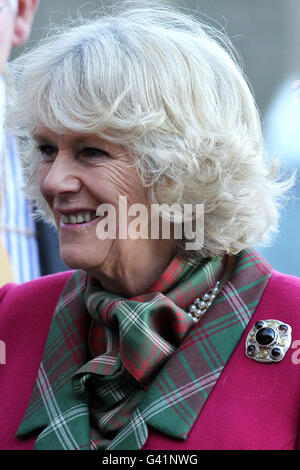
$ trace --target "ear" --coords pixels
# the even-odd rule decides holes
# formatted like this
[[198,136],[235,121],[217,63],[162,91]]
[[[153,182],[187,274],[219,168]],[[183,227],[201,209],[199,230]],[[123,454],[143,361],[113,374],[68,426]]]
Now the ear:
[[19,46],[23,44],[28,38],[30,34],[31,27],[36,9],[40,0],[18,0],[18,10],[15,16],[15,25],[13,38],[12,45],[15,46]]

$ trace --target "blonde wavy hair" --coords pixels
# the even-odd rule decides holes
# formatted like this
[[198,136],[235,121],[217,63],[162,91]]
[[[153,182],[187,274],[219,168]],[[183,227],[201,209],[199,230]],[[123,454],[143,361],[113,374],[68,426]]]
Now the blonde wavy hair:
[[[35,201],[41,213],[51,220],[51,213],[40,193],[38,185],[38,157],[33,140],[33,132],[41,124],[56,132],[69,131],[93,133],[122,145],[133,155],[136,167],[145,186],[150,188],[151,202],[173,204],[204,204],[204,246],[196,253],[187,252],[187,256],[208,257],[236,254],[246,248],[259,243],[269,244],[277,230],[279,213],[283,195],[292,184],[292,178],[284,182],[279,179],[277,163],[265,156],[259,114],[253,97],[230,42],[224,34],[186,14],[168,7],[143,7],[126,8],[90,19],[70,24],[46,39],[37,47],[23,55],[10,66],[19,87],[9,116],[15,131],[25,143],[23,154],[27,195]],[[179,242],[184,247],[185,239]]]

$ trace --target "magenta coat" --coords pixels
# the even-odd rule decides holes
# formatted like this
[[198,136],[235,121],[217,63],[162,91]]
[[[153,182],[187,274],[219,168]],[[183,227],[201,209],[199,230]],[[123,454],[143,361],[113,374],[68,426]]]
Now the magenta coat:
[[[260,302],[240,341],[225,367],[199,415],[186,441],[178,441],[153,431],[143,449],[148,450],[198,450],[219,449],[232,450],[245,449],[249,450],[272,449],[300,449],[299,427],[300,423],[300,279],[273,271]],[[45,277],[19,286],[11,284],[0,289],[0,427],[0,450],[32,450],[37,436],[21,441],[14,438],[30,398],[45,345],[51,321],[59,296],[71,273],[67,272]],[[292,345],[282,362],[271,364],[258,363],[245,356],[245,339],[253,323],[259,320],[272,318],[291,324],[293,330]]]

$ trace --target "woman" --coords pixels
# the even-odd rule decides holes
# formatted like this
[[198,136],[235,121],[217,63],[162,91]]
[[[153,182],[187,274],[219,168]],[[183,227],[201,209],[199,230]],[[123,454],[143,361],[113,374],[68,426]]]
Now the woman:
[[[252,95],[226,41],[205,25],[170,9],[137,8],[72,27],[48,40],[13,64],[19,89],[12,118],[16,130],[26,143],[24,159],[28,193],[45,216],[57,226],[62,260],[74,270],[18,286],[8,285],[1,290],[1,338],[6,345],[7,361],[1,371],[1,447],[8,449],[293,449],[297,447],[299,407],[299,369],[292,362],[291,328],[296,339],[300,329],[296,313],[300,298],[300,279],[278,274],[251,247],[276,231],[281,196],[292,182],[279,183],[275,166],[268,163],[264,156],[259,118]],[[152,231],[155,218],[151,208],[156,204],[166,204],[163,213],[175,230],[167,237],[163,224]],[[199,222],[204,222],[204,244],[199,245],[201,229]],[[185,204],[193,209],[188,213],[180,213]],[[204,207],[204,220],[199,216],[198,207]],[[181,238],[174,228],[185,228]]]

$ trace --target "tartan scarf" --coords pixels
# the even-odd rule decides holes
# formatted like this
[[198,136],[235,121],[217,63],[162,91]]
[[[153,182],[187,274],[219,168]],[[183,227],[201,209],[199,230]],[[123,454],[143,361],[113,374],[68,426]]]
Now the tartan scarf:
[[[17,435],[22,436],[43,429],[36,442],[35,449],[140,449],[148,437],[147,424],[171,436],[185,439],[216,381],[245,328],[260,298],[270,274],[270,267],[251,250],[240,255],[233,274],[234,284],[229,280],[213,305],[197,325],[186,315],[185,309],[195,298],[203,295],[222,277],[227,259],[207,261],[201,268],[177,255],[157,282],[150,287],[145,295],[126,299],[104,292],[97,281],[87,279],[83,272],[76,272],[68,282],[61,296],[50,330],[42,362],[38,374],[36,385]],[[199,348],[199,339],[203,334],[203,345]]]

